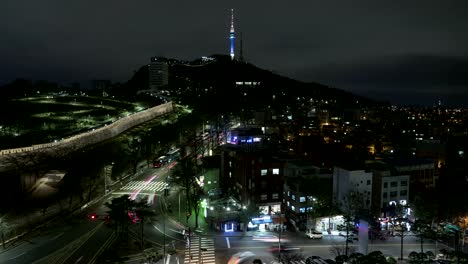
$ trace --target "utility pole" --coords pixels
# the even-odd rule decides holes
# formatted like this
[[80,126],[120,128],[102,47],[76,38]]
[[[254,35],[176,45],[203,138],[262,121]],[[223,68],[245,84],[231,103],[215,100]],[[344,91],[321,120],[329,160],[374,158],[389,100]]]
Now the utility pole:
[[166,238],[165,240],[166,236],[165,231],[166,231],[165,229],[166,225],[165,222],[165,218],[163,218],[163,254],[164,258],[163,256],[164,263],[166,263]]

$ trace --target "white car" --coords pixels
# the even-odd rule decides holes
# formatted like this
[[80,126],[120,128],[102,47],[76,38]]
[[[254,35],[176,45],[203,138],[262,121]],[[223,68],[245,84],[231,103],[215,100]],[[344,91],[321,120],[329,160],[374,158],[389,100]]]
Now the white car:
[[319,239],[323,238],[323,234],[322,232],[312,231],[313,232],[308,232],[307,231],[306,236],[312,239]]

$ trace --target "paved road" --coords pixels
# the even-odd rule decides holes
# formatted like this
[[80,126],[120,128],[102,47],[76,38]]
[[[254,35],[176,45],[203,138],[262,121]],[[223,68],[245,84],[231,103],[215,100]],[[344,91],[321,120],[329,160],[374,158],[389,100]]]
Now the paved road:
[[[269,242],[254,240],[253,237],[256,233],[249,232],[244,236],[241,232],[235,233],[218,234],[210,237],[214,239],[215,249],[216,263],[227,263],[230,257],[236,253],[246,251],[251,251],[266,263],[271,263],[277,259],[277,253],[271,253],[270,250],[278,246],[278,242],[273,240]],[[335,255],[332,249],[337,248],[344,249],[344,238],[339,236],[326,236],[322,239],[314,240],[308,239],[304,234],[288,232],[282,236],[286,242],[284,244],[301,250],[297,251],[305,257],[312,256],[320,256],[325,259],[329,258],[334,259]],[[368,252],[379,250],[386,256],[400,257],[400,242],[399,238],[392,238],[386,241],[380,241],[369,244]],[[420,243],[413,237],[408,237],[404,239],[404,258],[412,251],[420,252]],[[424,243],[424,251],[435,251],[435,243]],[[357,247],[356,243],[350,244],[351,252]],[[268,233],[274,235],[276,234]]]
[[[62,226],[53,226],[48,230],[35,234],[27,241],[20,242],[9,250],[0,253],[0,263],[35,263],[39,264],[46,263],[88,263],[95,259],[97,255],[112,235],[113,230],[105,225],[102,220],[91,220],[84,216],[78,216],[72,222],[62,223]],[[98,216],[105,216],[107,209],[104,203],[124,194],[128,194],[132,196],[136,199],[147,199],[155,210],[159,207],[160,203],[157,198],[162,194],[163,188],[162,175],[166,175],[168,171],[167,167],[160,169],[149,169],[137,179],[130,181],[128,184],[111,194],[98,204],[91,208],[87,208],[87,213],[97,213]],[[149,223],[144,227],[156,243],[162,245],[160,241],[164,240],[162,234],[157,230],[161,230],[160,223],[153,225]],[[174,233],[178,228],[168,221],[167,226],[168,233]],[[179,240],[183,236],[179,234]],[[151,233],[151,229],[156,230]],[[153,226],[159,226],[157,229]]]
[[0,254],[0,263],[32,263],[42,257],[51,254],[56,251],[73,242],[77,238],[79,238],[97,226],[97,223],[93,222],[86,222],[76,223],[69,226],[54,228],[55,229],[43,233],[19,244],[19,245],[11,249]]

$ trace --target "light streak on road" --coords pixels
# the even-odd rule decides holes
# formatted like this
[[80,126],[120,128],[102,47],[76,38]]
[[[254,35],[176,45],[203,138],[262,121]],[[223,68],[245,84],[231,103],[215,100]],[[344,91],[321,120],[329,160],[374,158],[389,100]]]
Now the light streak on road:
[[[179,241],[183,241],[185,240],[175,237],[171,236],[167,234],[165,234],[166,237]],[[164,234],[164,232],[159,228],[155,225],[153,225],[154,228],[161,233]]]
[[149,205],[153,205],[154,203],[155,198],[155,194],[150,194],[149,196],[148,194],[147,203]]
[[135,199],[143,188],[155,178],[158,176],[156,175],[152,175],[154,176],[151,176],[146,179],[145,178],[145,182],[142,187],[138,189],[133,191],[132,195],[130,197],[131,200],[135,200]]

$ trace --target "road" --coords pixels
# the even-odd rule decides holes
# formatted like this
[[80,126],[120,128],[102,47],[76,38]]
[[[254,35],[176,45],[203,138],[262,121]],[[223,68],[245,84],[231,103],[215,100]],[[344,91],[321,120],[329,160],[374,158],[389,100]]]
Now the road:
[[[244,236],[241,232],[233,233],[219,234],[214,237],[216,252],[216,263],[227,263],[230,257],[234,254],[239,252],[248,251],[252,252],[266,263],[274,263],[277,259],[277,253],[272,254],[269,250],[278,247],[278,240],[271,240],[268,242],[254,240],[252,236],[257,235],[262,232],[248,232]],[[293,248],[299,248],[298,253],[305,257],[314,256],[319,256],[325,259],[334,259],[336,255],[334,254],[333,249],[344,249],[344,238],[340,236],[326,236],[322,239],[313,240],[308,238],[303,234],[290,232],[287,232],[281,235],[282,239],[288,242],[281,243]],[[400,256],[400,242],[399,238],[392,238],[386,241],[380,241],[369,244],[368,252],[380,250],[385,256],[392,256],[396,258]],[[404,251],[403,256],[406,258],[411,251],[420,251],[420,244],[415,237],[406,237],[404,240]],[[435,243],[424,243],[424,251],[435,251]],[[355,243],[350,244],[350,252],[353,252],[357,246],[355,241]],[[271,235],[278,235],[273,233],[267,233]]]
[[[115,197],[127,194],[133,199],[147,201],[150,206],[157,216],[151,221],[145,222],[144,233],[145,240],[160,248],[164,248],[166,252],[172,249],[178,249],[178,254],[168,257],[167,263],[188,263],[225,264],[234,253],[245,251],[251,251],[266,263],[273,263],[277,258],[277,253],[273,254],[268,250],[279,245],[276,240],[268,242],[253,240],[253,236],[261,232],[250,232],[193,234],[188,242],[181,233],[183,226],[167,216],[163,193],[165,185],[165,179],[170,172],[173,164],[157,169],[149,168],[141,175],[107,196],[103,201],[92,208],[88,208],[88,213],[94,212],[99,216],[105,216],[107,208],[103,204]],[[91,220],[83,217],[77,220],[62,226],[57,226],[41,233],[11,249],[0,253],[0,263],[32,263],[36,264],[49,263],[92,263],[105,246],[113,241],[113,230],[99,220]],[[325,235],[323,239],[311,240],[305,234],[286,231],[281,235],[282,241],[293,247],[300,248],[300,253],[305,257],[314,255],[334,259],[333,248],[344,248],[344,237]],[[400,256],[400,238],[391,238],[386,241],[375,241],[369,244],[369,252],[379,250],[385,255],[396,257]],[[420,243],[413,237],[404,237],[404,258],[412,251],[420,251]],[[138,238],[141,225],[135,225],[130,227],[130,232]],[[424,251],[435,251],[435,244],[426,242]],[[140,263],[141,258],[135,258],[126,263]],[[349,246],[352,252],[355,242]],[[270,235],[279,235],[270,231]]]
[[[9,250],[0,253],[0,263],[33,263],[37,264],[48,263],[90,263],[95,260],[97,256],[102,250],[104,246],[109,244],[113,238],[113,230],[107,226],[99,218],[105,216],[107,209],[104,204],[114,198],[126,194],[130,195],[134,200],[147,199],[151,206],[150,208],[159,213],[160,202],[158,198],[162,194],[165,184],[163,181],[169,171],[170,167],[164,167],[159,169],[149,168],[139,177],[131,181],[114,192],[110,194],[98,204],[87,209],[85,213],[77,216],[70,221],[57,226],[52,226],[46,230],[42,229],[41,233],[35,233],[27,240],[20,242]],[[161,223],[147,223],[145,229],[145,236],[156,244],[161,246],[164,239],[161,233]],[[176,237],[176,231],[181,229],[171,221],[166,222],[168,237],[173,237],[182,241],[183,236],[179,233],[179,237]],[[97,213],[98,219],[92,220],[83,215],[92,213]]]

